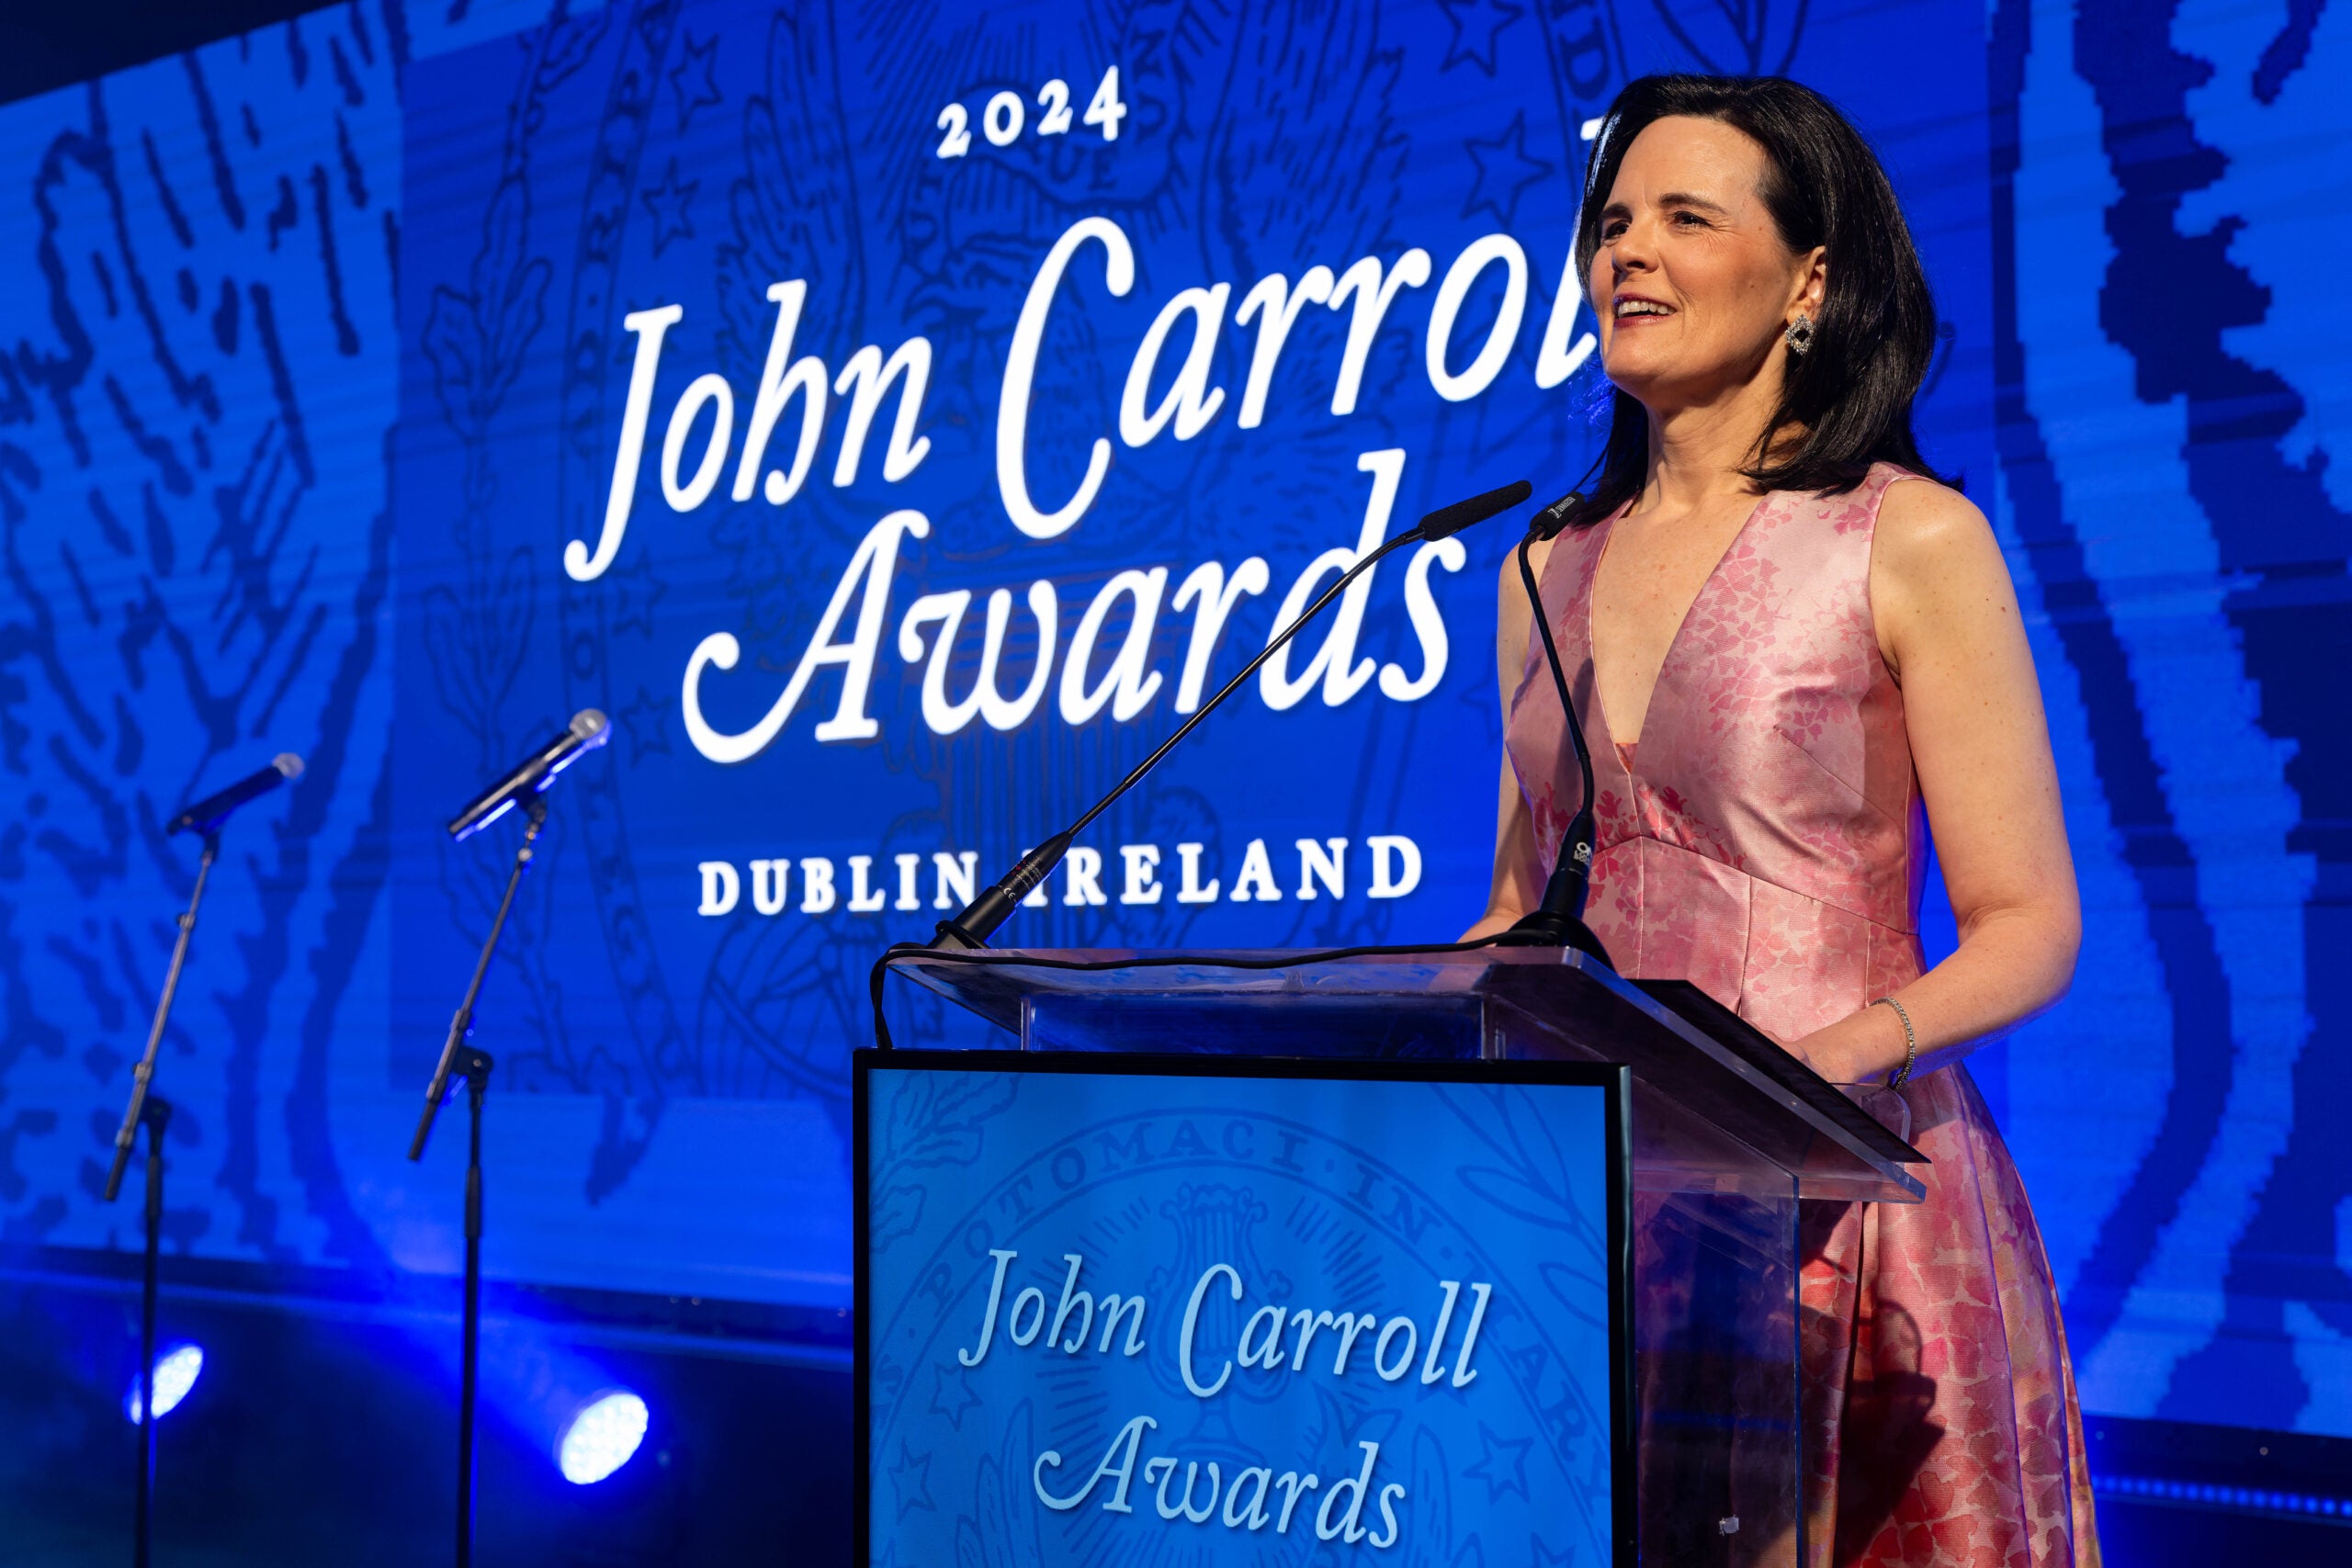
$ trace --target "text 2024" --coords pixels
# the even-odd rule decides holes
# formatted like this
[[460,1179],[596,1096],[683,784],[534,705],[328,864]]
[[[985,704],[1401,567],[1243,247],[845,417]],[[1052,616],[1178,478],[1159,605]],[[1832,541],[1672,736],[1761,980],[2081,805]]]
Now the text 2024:
[[[992,94],[979,113],[979,131],[991,147],[1011,147],[1030,128],[1028,106],[1020,93],[1008,89]],[[1104,142],[1116,141],[1127,107],[1119,96],[1119,72],[1115,64],[1105,72],[1078,123],[1099,130]],[[1041,137],[1069,134],[1073,125],[1072,96],[1067,81],[1057,78],[1046,82],[1036,95],[1035,105],[1041,112],[1034,124],[1034,134]],[[973,140],[971,116],[964,104],[953,101],[941,111],[935,126],[944,134],[934,155],[943,159],[964,157],[970,152]]]

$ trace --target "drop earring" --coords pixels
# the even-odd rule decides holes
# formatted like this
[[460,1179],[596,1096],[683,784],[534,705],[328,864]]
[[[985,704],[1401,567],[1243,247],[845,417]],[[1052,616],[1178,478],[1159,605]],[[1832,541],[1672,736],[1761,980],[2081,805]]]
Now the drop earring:
[[1801,311],[1792,322],[1786,328],[1784,335],[1791,352],[1799,355],[1804,355],[1811,348],[1815,333],[1815,329],[1808,315]]

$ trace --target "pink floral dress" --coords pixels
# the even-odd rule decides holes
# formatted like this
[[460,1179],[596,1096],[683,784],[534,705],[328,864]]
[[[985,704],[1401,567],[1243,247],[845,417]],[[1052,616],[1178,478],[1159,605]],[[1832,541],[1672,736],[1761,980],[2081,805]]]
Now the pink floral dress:
[[[1761,500],[1693,603],[1667,655],[1635,748],[1616,743],[1592,681],[1591,583],[1613,524],[1561,535],[1546,564],[1541,590],[1595,760],[1598,843],[1588,919],[1626,976],[1687,978],[1784,1043],[1837,1021],[1917,976],[1923,964],[1917,924],[1928,832],[1898,688],[1879,652],[1868,588],[1874,525],[1888,485],[1916,477],[1885,464],[1845,496],[1774,493]],[[1956,1065],[1917,1077],[1905,1089],[1914,1144],[1930,1157],[1923,1204],[1807,1203],[1801,1280],[1809,1567],[2097,1568],[2098,1554],[2079,1410],[2047,1255],[2017,1170],[1965,1067]],[[1548,869],[1576,804],[1577,775],[1538,638],[1531,637],[1528,667],[1510,706],[1506,740]]]

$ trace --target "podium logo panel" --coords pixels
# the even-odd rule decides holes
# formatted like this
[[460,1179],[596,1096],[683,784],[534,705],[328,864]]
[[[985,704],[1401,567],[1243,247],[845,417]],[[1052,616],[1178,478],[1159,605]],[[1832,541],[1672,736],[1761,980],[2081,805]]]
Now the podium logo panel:
[[1306,1077],[1201,1065],[1162,1073],[1117,1057],[960,1067],[951,1053],[899,1055],[865,1063],[860,1374],[865,1413],[861,1502],[871,1564],[1273,1563],[1317,1561],[1606,1562],[1611,1560],[1613,1454],[1611,1205],[1623,1201],[1608,1129],[1615,1113],[1608,1085],[1363,1075],[1362,1064],[1295,1064]]

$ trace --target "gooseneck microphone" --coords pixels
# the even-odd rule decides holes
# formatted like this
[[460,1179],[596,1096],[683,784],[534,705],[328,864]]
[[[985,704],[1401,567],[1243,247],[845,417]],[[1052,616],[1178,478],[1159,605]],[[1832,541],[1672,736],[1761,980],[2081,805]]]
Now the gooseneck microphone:
[[[1416,538],[1428,542],[1441,541],[1524,502],[1532,493],[1532,483],[1523,479],[1446,506],[1425,515],[1416,526],[1380,547],[1382,552]],[[1302,624],[1320,607],[1321,600],[1302,615],[1290,630]]]
[[1529,556],[1533,542],[1555,538],[1584,499],[1579,491],[1572,492],[1537,513],[1516,551],[1520,577],[1542,644],[1579,771],[1581,788],[1578,807],[1566,829],[1555,864],[1538,906],[1496,939],[1498,945],[1574,948],[1613,968],[1605,949],[1583,919],[1597,836],[1592,803],[1596,789],[1589,749],[1577,716]]
[[932,948],[978,949],[1064,858],[1075,837],[1157,766],[1193,730],[1359,577],[1389,554],[1408,543],[1440,541],[1527,501],[1532,485],[1522,479],[1430,513],[1413,526],[1386,540],[1349,569],[1174,732],[1073,823],[1023,856],[1006,874],[954,918],[938,923]]
[[535,750],[526,759],[468,804],[447,826],[453,840],[463,840],[500,818],[528,795],[546,791],[559,773],[585,753],[607,744],[610,726],[604,712],[589,707],[575,715],[565,730]]
[[235,809],[300,776],[304,765],[300,756],[283,752],[267,766],[187,807],[165,825],[166,834],[191,832],[203,836],[217,832]]

